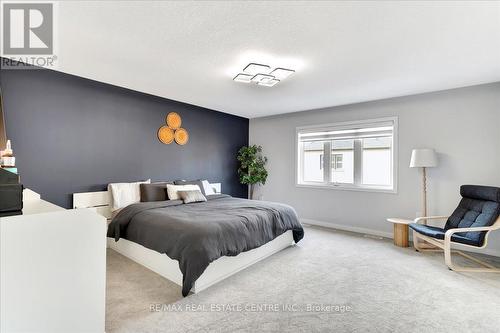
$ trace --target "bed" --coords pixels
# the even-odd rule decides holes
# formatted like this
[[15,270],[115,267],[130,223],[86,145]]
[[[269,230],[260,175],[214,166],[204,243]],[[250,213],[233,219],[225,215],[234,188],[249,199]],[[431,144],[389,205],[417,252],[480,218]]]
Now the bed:
[[[183,296],[187,296],[190,292],[196,293],[277,252],[300,241],[303,237],[304,232],[293,208],[283,204],[234,198],[227,194],[207,195],[207,201],[185,204],[180,200],[135,203],[124,208],[110,223],[108,229],[108,243],[109,247],[181,286]],[[90,208],[106,216],[109,197],[106,192],[94,192],[74,194],[74,208]]]

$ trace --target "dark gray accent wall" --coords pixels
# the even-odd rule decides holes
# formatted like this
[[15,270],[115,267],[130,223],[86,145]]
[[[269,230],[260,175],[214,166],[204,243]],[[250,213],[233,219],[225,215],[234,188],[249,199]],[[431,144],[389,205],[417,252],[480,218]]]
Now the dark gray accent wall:
[[[50,70],[2,70],[0,79],[7,135],[11,139],[22,183],[27,187],[41,194],[44,199],[68,208],[72,205],[72,193],[104,190],[109,182],[128,182],[150,178],[154,181],[182,179],[207,179],[213,182],[222,182],[223,193],[246,198],[246,187],[238,182],[236,154],[239,148],[248,144],[248,119],[235,116],[126,89]],[[157,140],[157,129],[164,124],[166,115],[172,111],[179,113],[182,118],[182,125],[190,134],[188,145],[182,146],[176,144],[164,145]]]

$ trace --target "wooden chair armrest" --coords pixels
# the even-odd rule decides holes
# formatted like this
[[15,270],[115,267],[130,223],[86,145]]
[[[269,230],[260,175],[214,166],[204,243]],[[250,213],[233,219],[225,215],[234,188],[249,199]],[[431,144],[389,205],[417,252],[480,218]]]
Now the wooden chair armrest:
[[448,219],[449,216],[429,216],[425,217],[419,217],[413,220],[415,221],[412,222],[416,223],[420,223],[421,221],[432,220],[443,220]]
[[444,238],[445,243],[447,243],[451,242],[451,238],[453,234],[461,232],[473,232],[490,231],[495,230],[500,228],[500,225],[491,225],[493,226],[482,227],[462,228],[455,228],[447,230],[445,234],[445,240]]

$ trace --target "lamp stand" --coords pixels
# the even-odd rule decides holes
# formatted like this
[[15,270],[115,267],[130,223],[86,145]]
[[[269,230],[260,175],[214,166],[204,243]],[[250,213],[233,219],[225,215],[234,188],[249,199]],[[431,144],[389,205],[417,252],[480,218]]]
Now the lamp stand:
[[[426,217],[427,215],[427,188],[426,171],[426,167],[421,168],[423,169],[422,176],[423,174],[422,180],[423,184],[422,185],[423,189],[422,194],[422,204],[423,216]],[[427,220],[424,220],[424,224],[427,224]]]

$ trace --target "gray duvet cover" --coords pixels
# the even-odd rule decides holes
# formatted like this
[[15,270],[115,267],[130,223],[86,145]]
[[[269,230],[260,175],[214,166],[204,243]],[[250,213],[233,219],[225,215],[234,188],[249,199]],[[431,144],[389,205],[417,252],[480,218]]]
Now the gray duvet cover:
[[186,297],[194,284],[211,262],[223,256],[235,256],[242,252],[254,249],[274,239],[288,230],[292,230],[295,243],[303,238],[304,232],[294,209],[287,205],[276,203],[233,198],[227,195],[212,195],[207,197],[207,202],[184,204],[179,200],[137,203],[126,207],[113,219],[108,228],[108,237],[112,237],[117,241],[121,238],[140,244],[147,248],[166,254],[171,258],[179,261],[179,266],[183,276],[183,283],[182,294]]

